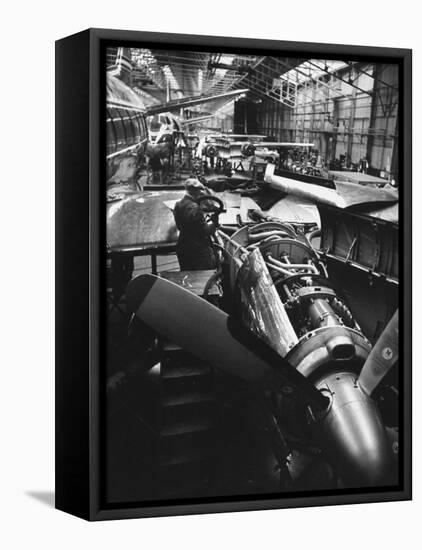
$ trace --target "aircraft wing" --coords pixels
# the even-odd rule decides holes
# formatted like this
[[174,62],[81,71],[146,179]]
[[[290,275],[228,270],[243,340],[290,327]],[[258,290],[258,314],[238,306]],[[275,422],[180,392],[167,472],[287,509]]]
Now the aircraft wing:
[[188,97],[183,99],[170,101],[162,104],[148,107],[146,113],[147,116],[158,114],[169,111],[172,111],[191,106],[231,97],[235,97],[239,95],[246,94],[250,89],[240,89],[238,90],[233,90],[224,93],[208,96],[205,95]]
[[171,246],[176,244],[178,233],[175,224],[173,215],[168,203],[173,203],[182,198],[184,191],[180,190],[164,190],[162,191],[147,191],[129,194],[121,200],[107,204],[107,221],[106,226],[107,242],[112,252],[128,252],[143,251]]
[[354,206],[379,203],[380,204],[388,203],[393,204],[398,202],[398,194],[393,191],[365,186],[358,184],[347,182],[335,182],[335,189],[332,189],[298,180],[280,176],[274,175],[275,166],[268,162],[264,178],[264,181],[272,187],[285,193],[307,199],[317,204],[325,204],[344,209]]
[[299,147],[313,147],[316,145],[313,143],[289,142],[259,142],[257,143],[253,143],[254,146],[258,147],[262,146],[271,147],[292,147],[290,148]]
[[252,144],[255,147],[292,147],[290,148],[299,147],[313,147],[316,145],[313,143],[289,142],[272,142],[256,141],[251,141],[236,141],[230,142],[230,145],[234,145],[239,146],[248,145]]
[[180,120],[180,122],[182,125],[186,125],[193,124],[206,120],[213,117],[215,115],[209,114],[211,115],[205,115],[189,119],[184,119]]

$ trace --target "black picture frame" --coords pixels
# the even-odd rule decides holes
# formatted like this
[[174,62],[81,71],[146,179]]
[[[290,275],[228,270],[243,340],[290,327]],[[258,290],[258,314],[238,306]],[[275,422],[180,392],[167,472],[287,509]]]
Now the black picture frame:
[[[412,498],[411,335],[411,247],[412,77],[412,50],[375,47],[266,40],[98,29],[89,29],[56,42],[56,508],[88,520],[97,520],[206,513],[405,500]],[[104,322],[104,306],[102,302],[104,246],[104,203],[101,199],[102,155],[104,132],[101,118],[104,87],[104,66],[102,62],[105,45],[141,45],[188,49],[205,48],[209,51],[216,49],[290,53],[296,56],[324,56],[335,59],[348,57],[399,64],[400,78],[400,156],[400,235],[401,257],[400,282],[400,344],[402,361],[401,430],[401,479],[398,488],[383,488],[375,491],[349,490],[343,494],[306,494],[281,498],[277,496],[207,499],[179,502],[129,503],[125,505],[108,506],[104,501],[104,482],[101,465],[104,450],[102,434],[102,409],[104,405],[101,398]]]

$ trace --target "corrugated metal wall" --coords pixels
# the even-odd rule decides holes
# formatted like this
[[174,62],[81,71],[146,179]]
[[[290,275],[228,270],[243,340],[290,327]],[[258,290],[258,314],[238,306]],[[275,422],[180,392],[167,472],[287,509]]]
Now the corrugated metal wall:
[[[296,106],[292,108],[271,99],[264,99],[260,106],[259,113],[260,132],[276,140],[313,142],[328,162],[338,158],[342,155],[347,155],[352,163],[358,163],[361,158],[367,157],[371,167],[377,170],[395,171],[394,151],[397,133],[398,91],[398,65],[376,65],[361,64],[348,67],[336,74],[342,79],[327,75],[324,80],[331,88],[311,81],[297,91]],[[350,78],[355,87],[351,87],[347,82]],[[375,78],[362,73],[359,68]]]

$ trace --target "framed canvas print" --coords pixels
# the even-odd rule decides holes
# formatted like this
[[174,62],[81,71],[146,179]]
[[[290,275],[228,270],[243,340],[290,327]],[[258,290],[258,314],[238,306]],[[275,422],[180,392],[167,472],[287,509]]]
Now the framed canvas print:
[[56,437],[56,508],[92,520],[411,499],[411,51],[399,49],[91,29],[56,42],[57,278]]

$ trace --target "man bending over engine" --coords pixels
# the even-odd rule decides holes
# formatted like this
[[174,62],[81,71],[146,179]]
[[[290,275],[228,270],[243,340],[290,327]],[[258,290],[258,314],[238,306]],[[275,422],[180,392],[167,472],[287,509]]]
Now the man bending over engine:
[[179,235],[176,251],[181,271],[198,270],[207,270],[216,268],[216,259],[214,250],[212,245],[211,236],[214,232],[217,226],[217,218],[207,221],[204,211],[200,208],[199,198],[207,195],[207,191],[203,184],[195,178],[188,178],[185,183],[186,194],[181,200],[176,203],[174,210],[174,216]]

